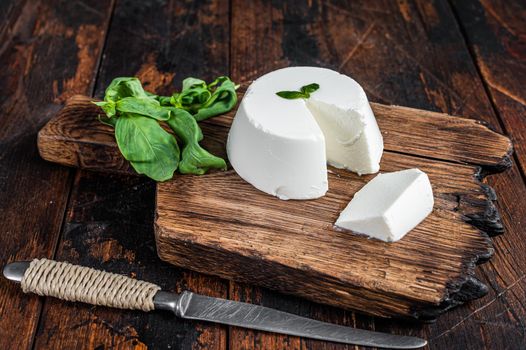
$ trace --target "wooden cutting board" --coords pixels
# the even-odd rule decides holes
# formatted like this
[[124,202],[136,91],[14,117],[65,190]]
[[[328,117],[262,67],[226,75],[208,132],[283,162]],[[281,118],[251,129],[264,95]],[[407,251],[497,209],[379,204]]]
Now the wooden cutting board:
[[[398,243],[387,243],[333,230],[333,222],[354,195],[374,175],[360,176],[350,172],[333,168],[329,169],[329,191],[323,198],[307,201],[284,201],[260,192],[244,181],[231,169],[202,176],[180,175],[157,186],[155,231],[158,255],[167,262],[204,273],[258,285],[307,298],[311,300],[378,316],[430,319],[452,307],[485,294],[488,288],[474,277],[474,265],[487,261],[493,252],[490,236],[502,233],[503,228],[494,203],[496,196],[491,188],[481,182],[482,176],[504,170],[511,166],[512,145],[509,139],[489,129],[478,121],[410,108],[372,103],[373,109],[384,138],[385,148],[380,171],[385,172],[417,167],[428,174],[434,190],[435,204],[433,214]],[[118,151],[111,128],[97,122],[98,109],[88,97],[76,96],[39,132],[38,145],[41,156],[49,161],[90,170],[129,174],[135,173]],[[213,153],[226,158],[225,145],[229,127],[235,112],[200,123],[205,135],[203,146]]]

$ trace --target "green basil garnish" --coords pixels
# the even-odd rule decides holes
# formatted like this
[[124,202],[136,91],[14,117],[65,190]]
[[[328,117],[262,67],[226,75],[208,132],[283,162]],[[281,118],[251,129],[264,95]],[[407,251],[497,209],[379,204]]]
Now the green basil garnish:
[[314,92],[320,88],[319,84],[315,83],[311,83],[300,88],[300,91],[282,91],[275,93],[279,96],[286,99],[297,99],[302,98],[306,99],[310,97],[310,94]]
[[[208,84],[203,80],[191,77],[184,80],[182,90],[169,96],[159,96],[144,90],[139,79],[132,77],[116,77],[107,88],[103,102],[95,102],[106,114],[98,117],[101,122],[115,128],[115,136],[120,151],[138,173],[143,174],[157,181],[164,181],[173,177],[174,172],[178,169],[180,173],[201,175],[212,169],[226,169],[226,161],[211,154],[200,146],[199,142],[203,139],[203,134],[197,122],[230,111],[237,102],[236,85],[227,77],[222,76]],[[174,131],[175,137],[163,129],[164,122]],[[178,143],[182,144],[182,152]]]

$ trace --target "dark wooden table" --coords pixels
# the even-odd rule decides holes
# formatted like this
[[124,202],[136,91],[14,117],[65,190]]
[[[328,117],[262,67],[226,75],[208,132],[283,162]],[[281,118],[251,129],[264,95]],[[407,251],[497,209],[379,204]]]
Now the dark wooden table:
[[[355,1],[199,1],[1,0],[0,13],[0,264],[37,257],[51,257],[146,279],[171,290],[188,289],[205,294],[256,303],[323,320],[356,327],[425,337],[432,349],[525,349],[526,345],[526,189],[526,113],[526,3],[522,1],[489,0]],[[498,205],[507,233],[495,238],[495,256],[477,269],[477,277],[490,286],[489,295],[442,315],[436,323],[424,325],[369,317],[173,267],[157,259],[153,235],[154,183],[144,178],[112,176],[69,169],[40,160],[36,146],[36,133],[68,97],[80,93],[101,97],[105,86],[116,76],[137,75],[149,90],[167,94],[188,75],[210,79],[227,73],[236,81],[247,81],[273,69],[292,65],[312,65],[329,67],[351,75],[363,85],[372,101],[446,112],[485,121],[496,130],[507,133],[515,142],[514,168],[486,179],[499,195]],[[215,349],[345,349],[350,347],[229,327],[178,320],[168,314],[119,311],[21,294],[19,287],[0,278],[0,349],[126,349],[130,348]]]

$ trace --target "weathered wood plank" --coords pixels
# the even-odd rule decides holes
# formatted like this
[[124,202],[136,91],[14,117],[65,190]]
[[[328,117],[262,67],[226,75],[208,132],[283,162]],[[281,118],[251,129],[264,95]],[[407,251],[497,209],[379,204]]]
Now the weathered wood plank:
[[[144,83],[147,89],[161,93],[167,93],[180,86],[181,80],[190,75],[210,79],[228,72],[228,52],[229,22],[227,1],[117,1],[98,77],[95,96],[102,96],[105,88],[115,76],[137,75]],[[175,268],[159,260],[155,251],[153,227],[155,184],[145,178],[113,176],[79,172],[75,180],[75,187],[67,214],[63,238],[58,248],[57,259],[66,260],[146,279],[157,283],[167,290],[177,291],[186,289],[209,295],[226,297],[228,284],[218,279]],[[43,318],[35,344],[36,348],[86,349],[101,348],[163,348],[186,349],[195,348],[224,349],[226,345],[227,328],[219,325],[184,321],[162,312],[148,314],[113,310],[50,300],[43,311]]]
[[[347,171],[332,169],[329,175],[329,192],[320,199],[308,201],[281,201],[256,190],[232,171],[199,177],[181,176],[170,182],[158,184],[156,229],[158,252],[164,260],[202,272],[207,272],[231,279],[260,285],[321,302],[386,317],[399,316],[425,318],[433,318],[442,309],[459,301],[456,295],[461,287],[467,298],[479,297],[486,290],[475,281],[466,280],[466,276],[481,257],[488,259],[492,252],[490,241],[471,225],[463,222],[467,211],[481,211],[471,206],[471,200],[485,201],[483,190],[474,180],[475,168],[468,166],[455,165],[397,154],[385,153],[381,165],[383,171],[393,171],[417,166],[429,175],[435,194],[435,210],[427,219],[400,242],[388,244],[332,230],[332,225],[353,194],[374,176],[358,176]],[[474,287],[473,295],[465,288]],[[258,274],[250,273],[257,268]]]
[[[481,76],[497,113],[504,128],[514,141],[516,158],[516,163],[520,169],[515,169],[515,177],[524,176],[526,167],[526,131],[524,120],[526,113],[526,95],[522,89],[522,83],[526,78],[526,55],[524,50],[526,29],[524,18],[526,14],[525,2],[483,1],[451,1],[452,5]],[[517,229],[498,240],[502,253],[496,256],[495,269],[487,274],[492,281],[496,294],[479,309],[469,316],[469,320],[480,323],[489,347],[500,348],[507,346],[521,348],[526,347],[526,307],[523,302],[526,298],[526,258],[523,252],[526,248],[523,236],[524,229],[517,223]],[[524,222],[524,193],[519,194],[514,191],[511,183],[505,179],[501,184],[509,187],[507,195],[501,197],[501,205],[509,207],[510,222]],[[452,331],[458,334],[466,321]]]
[[[71,178],[68,170],[51,166],[39,158],[36,147],[37,131],[60,109],[59,103],[72,93],[90,94],[111,8],[111,3],[92,1],[77,2],[52,0],[48,1],[2,1],[0,7],[0,66],[0,86],[1,92],[0,107],[0,224],[3,229],[0,238],[0,265],[15,260],[27,260],[36,257],[52,258],[59,235],[70,187]],[[0,282],[0,349],[27,349],[31,347],[39,319],[42,300],[35,296],[24,295],[19,287],[2,278]]]
[[[278,4],[265,1],[253,1],[249,7],[240,1],[234,1],[232,7],[232,41],[238,43],[231,49],[232,77],[239,80],[252,79],[272,69],[294,64],[327,66],[351,75],[362,84],[373,101],[389,104],[398,104],[462,115],[487,122],[496,130],[500,130],[500,123],[492,109],[455,20],[447,1],[355,1],[309,2],[310,6],[305,4],[289,3]],[[510,339],[513,348],[524,347],[524,331],[524,313],[520,303],[521,282],[525,264],[521,222],[526,219],[526,210],[522,200],[526,193],[517,168],[504,174],[488,178],[488,183],[494,187],[499,195],[498,207],[502,214],[507,233],[495,239],[496,253],[490,265],[483,265],[477,272],[477,276],[493,287],[489,296],[443,315],[436,324],[419,329],[410,324],[387,322],[356,316],[356,321],[367,328],[405,334],[413,333],[432,340],[430,348],[464,349],[497,348],[489,338],[472,335],[483,334],[491,329],[493,339]],[[270,293],[262,293],[261,304],[273,303],[290,308],[290,300],[279,303],[281,296]],[[325,348],[321,343],[306,341],[303,345],[310,348]],[[321,313],[322,308],[313,304],[311,314],[315,316]],[[261,333],[259,344],[266,344],[266,335]],[[345,314],[341,313],[338,322],[344,322]],[[251,53],[253,59],[247,59],[247,53]],[[296,305],[303,305],[304,301],[298,301]],[[346,348],[341,345],[329,348]]]
[[526,173],[526,127],[523,119],[526,114],[526,93],[523,88],[523,83],[526,79],[526,52],[524,48],[526,44],[526,25],[524,19],[526,15],[526,4],[522,2],[471,0],[469,1],[452,1],[453,8],[460,21],[460,25],[467,37],[467,41],[472,51],[482,78],[488,89],[493,103],[502,121],[506,131],[510,134],[516,146],[516,153],[523,173]]

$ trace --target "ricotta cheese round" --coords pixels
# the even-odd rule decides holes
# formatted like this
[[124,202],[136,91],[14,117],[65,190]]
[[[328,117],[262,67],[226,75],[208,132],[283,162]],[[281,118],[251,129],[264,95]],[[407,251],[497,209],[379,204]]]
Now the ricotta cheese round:
[[[349,77],[328,69],[316,67],[290,67],[271,72],[259,78],[251,84],[241,102],[231,127],[227,143],[227,152],[231,165],[242,178],[260,190],[283,199],[311,199],[323,196],[328,189],[327,170],[327,163],[336,167],[343,168],[362,174],[377,173],[383,149],[383,139],[364,91],[358,83]],[[280,91],[293,91],[312,83],[318,83],[321,88],[311,94],[309,99],[285,99],[275,94]]]

